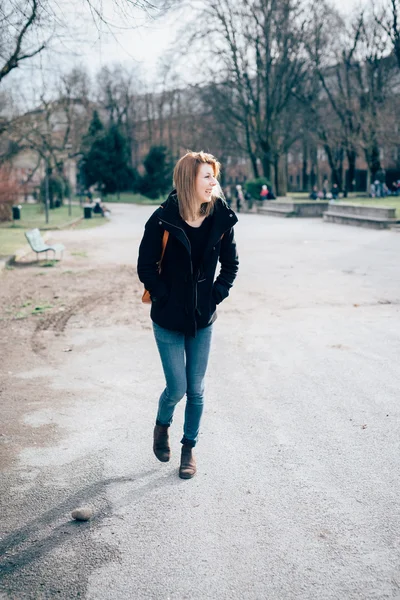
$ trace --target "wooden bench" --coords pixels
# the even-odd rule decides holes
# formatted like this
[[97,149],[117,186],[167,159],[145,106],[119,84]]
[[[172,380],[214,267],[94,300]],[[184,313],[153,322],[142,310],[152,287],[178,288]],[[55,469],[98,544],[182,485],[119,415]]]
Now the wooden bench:
[[387,207],[375,206],[335,203],[330,203],[328,208],[323,217],[326,222],[345,224],[378,229],[383,229],[388,228],[398,223],[396,216],[396,209]]
[[57,250],[61,253],[61,257],[63,256],[63,252],[65,248],[62,244],[47,245],[43,239],[40,233],[39,229],[36,228],[25,232],[25,236],[28,241],[31,248],[36,254],[38,260],[39,253],[46,252],[46,260],[47,258],[47,251],[54,251],[54,258],[55,260]]

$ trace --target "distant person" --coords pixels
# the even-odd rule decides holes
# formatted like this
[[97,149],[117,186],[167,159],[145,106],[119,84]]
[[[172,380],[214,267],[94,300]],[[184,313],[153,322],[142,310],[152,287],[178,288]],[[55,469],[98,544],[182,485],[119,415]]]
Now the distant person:
[[261,205],[262,205],[264,201],[268,199],[268,189],[267,185],[263,184],[260,193],[260,201]]
[[386,173],[385,169],[381,168],[376,172],[375,178],[376,176],[375,183],[376,184],[378,191],[378,197],[383,197],[385,194],[386,177]]
[[376,194],[376,190],[375,183],[372,182],[370,185],[370,192],[369,194],[371,198],[375,198]]
[[309,196],[309,199],[314,200],[318,200],[319,197],[318,192],[318,188],[317,186],[313,186],[313,188]]
[[328,190],[329,184],[328,179],[325,175],[322,186],[323,195],[323,198],[326,199],[327,197]]
[[339,192],[340,192],[338,185],[335,183],[334,183],[331,190],[332,199],[335,200],[337,200],[339,196]]
[[241,209],[244,205],[245,200],[243,192],[242,187],[241,185],[237,185],[236,188],[236,208],[238,213],[240,213]]
[[103,218],[104,217],[109,216],[111,212],[101,200],[100,198],[95,198],[94,201],[93,213],[96,214],[101,214]]
[[250,192],[246,191],[244,195],[246,203],[247,203],[248,210],[251,211],[253,207],[253,198]]
[[231,188],[230,186],[226,186],[223,191],[224,191],[224,195],[228,206],[230,208],[232,204],[232,193]]
[[[238,272],[238,258],[234,236],[234,226],[238,219],[224,201],[218,181],[220,164],[213,155],[202,152],[188,152],[176,164],[173,176],[175,187],[166,200],[152,215],[146,224],[139,250],[137,273],[151,297],[151,317],[155,339],[164,371],[166,386],[159,399],[157,416],[153,434],[153,451],[158,460],[168,463],[170,456],[169,429],[172,423],[176,405],[186,394],[186,402],[179,477],[190,480],[196,473],[196,464],[193,454],[193,449],[197,443],[204,403],[204,384],[214,324],[217,317],[217,306],[227,298]],[[149,372],[143,374],[143,382],[148,378],[154,367],[149,364]],[[218,262],[220,266],[219,275],[215,278]],[[161,272],[158,266],[161,258]]]
[[93,212],[95,214],[102,214],[103,217],[103,210],[101,204],[101,200],[99,197],[94,199],[94,203]]

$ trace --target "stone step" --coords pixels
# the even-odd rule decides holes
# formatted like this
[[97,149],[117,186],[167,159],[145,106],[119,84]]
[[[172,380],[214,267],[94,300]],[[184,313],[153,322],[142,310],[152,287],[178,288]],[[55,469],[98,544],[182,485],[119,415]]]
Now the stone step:
[[336,223],[378,229],[387,229],[397,224],[397,220],[393,219],[385,219],[377,217],[359,215],[342,213],[335,212],[337,213],[324,212],[323,218],[325,222]]
[[328,208],[328,202],[310,201],[312,202],[284,201],[271,201],[266,205],[258,207],[258,213],[274,216],[316,218],[321,218],[323,214]]

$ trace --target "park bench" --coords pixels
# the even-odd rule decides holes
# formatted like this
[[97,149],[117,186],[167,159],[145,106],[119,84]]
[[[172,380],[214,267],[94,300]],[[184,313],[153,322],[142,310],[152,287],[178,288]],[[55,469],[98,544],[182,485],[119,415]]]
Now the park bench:
[[54,251],[54,259],[57,251],[61,252],[61,257],[65,248],[62,244],[47,245],[43,239],[40,233],[39,229],[35,228],[24,233],[29,243],[32,250],[36,252],[37,258],[39,253],[46,252],[46,260],[47,258],[47,251]]
[[317,201],[307,202],[300,202],[292,201],[288,202],[282,201],[268,201],[265,205],[258,207],[258,213],[272,216],[291,217],[322,217],[323,213],[328,207],[328,202],[321,202]]
[[378,229],[383,229],[395,226],[398,222],[395,216],[396,212],[395,208],[362,205],[344,204],[340,203],[336,204],[330,203],[328,209],[324,214],[324,221],[329,222],[345,224]]

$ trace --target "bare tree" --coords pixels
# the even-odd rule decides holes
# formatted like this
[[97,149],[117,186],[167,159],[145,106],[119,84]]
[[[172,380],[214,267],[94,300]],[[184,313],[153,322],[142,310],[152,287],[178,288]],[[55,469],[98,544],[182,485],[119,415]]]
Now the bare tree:
[[[50,39],[65,26],[65,16],[62,12],[56,0],[3,0],[0,4],[0,82],[15,69],[50,47]],[[121,27],[126,29],[127,24],[133,28],[137,26],[137,8],[152,15],[161,14],[167,10],[169,3],[165,0],[112,0],[112,17],[107,14],[102,0],[81,0],[83,5],[87,5],[95,25],[105,27],[109,33],[116,37],[116,31]]]
[[[309,108],[315,117],[318,140],[323,146],[331,168],[333,181],[341,187],[343,183],[341,169],[343,161],[342,152],[346,152],[349,168],[348,185],[351,189],[354,178],[360,127],[357,98],[354,87],[354,56],[359,43],[362,20],[358,21],[354,27],[353,35],[349,35],[344,20],[330,6],[323,2],[313,2],[310,9],[309,33],[306,45],[311,62],[311,69],[308,89],[311,94],[308,98]],[[329,104],[329,110],[326,105],[327,100]]]
[[14,118],[9,122],[7,132],[8,146],[4,147],[0,160],[5,163],[18,153],[29,152],[36,159],[36,163],[28,174],[27,183],[35,174],[37,170],[43,168],[54,170],[60,175],[64,175],[64,167],[67,162],[79,155],[82,138],[87,128],[88,119],[93,105],[87,96],[87,77],[86,72],[75,70],[60,79],[58,93],[56,98],[49,98],[42,94],[40,106],[34,110]]
[[[380,168],[379,153],[380,141],[386,136],[383,132],[385,120],[383,115],[391,94],[391,86],[386,85],[391,79],[393,62],[388,54],[387,42],[380,34],[376,21],[364,10],[355,15],[348,23],[327,5],[319,2],[312,5],[307,49],[310,57],[312,75],[308,81],[311,92],[308,106],[315,116],[319,140],[323,144],[332,170],[333,180],[340,186],[342,182],[342,164],[341,151],[346,153],[348,165],[347,189],[352,190],[355,177],[356,159],[360,152],[364,154],[371,174]],[[334,155],[340,158],[334,161]],[[329,109],[325,106],[328,101]]]
[[109,67],[103,67],[97,75],[97,98],[98,104],[106,118],[109,124],[115,124],[124,135],[129,146],[130,166],[135,166],[137,150],[136,137],[136,129],[139,116],[139,108],[137,98],[138,90],[142,88],[139,73],[136,68],[126,69],[120,65],[116,64]]
[[385,5],[380,11],[375,13],[375,19],[379,26],[384,30],[392,44],[393,51],[397,61],[398,68],[400,69],[400,4],[399,0],[387,0]]
[[284,157],[296,138],[296,115],[293,109],[293,90],[305,75],[305,63],[303,49],[304,21],[302,0],[223,0],[216,2],[209,0],[205,4],[200,17],[196,15],[189,44],[197,52],[199,48],[198,41],[209,49],[208,64],[212,66],[207,76],[207,83],[211,85],[213,92],[209,97],[218,114],[225,120],[231,131],[236,131],[235,137],[240,147],[245,149],[251,162],[254,174],[258,176],[261,166],[264,176],[273,178],[278,194],[286,194],[286,179],[284,175]]
[[48,5],[47,0],[3,0],[0,7],[0,82],[13,70],[17,68],[22,62],[35,56],[44,50],[47,44],[47,40],[43,34],[42,24]]

